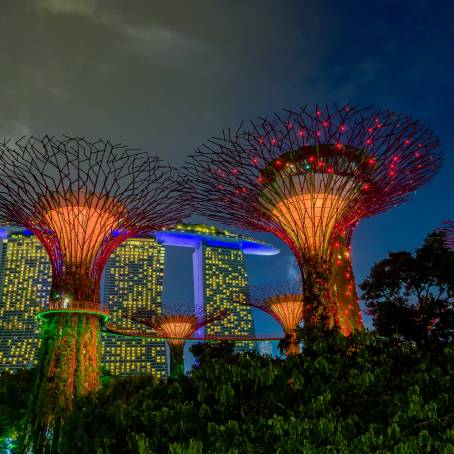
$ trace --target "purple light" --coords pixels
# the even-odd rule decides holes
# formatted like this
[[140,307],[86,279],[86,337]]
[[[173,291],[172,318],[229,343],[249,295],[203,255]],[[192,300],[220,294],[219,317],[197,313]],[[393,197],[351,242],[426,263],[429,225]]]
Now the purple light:
[[202,242],[208,246],[242,250],[244,254],[259,255],[276,255],[280,250],[271,245],[250,239],[239,238],[217,235],[204,234],[193,232],[169,231],[159,231],[154,233],[157,241],[164,245],[197,248]]

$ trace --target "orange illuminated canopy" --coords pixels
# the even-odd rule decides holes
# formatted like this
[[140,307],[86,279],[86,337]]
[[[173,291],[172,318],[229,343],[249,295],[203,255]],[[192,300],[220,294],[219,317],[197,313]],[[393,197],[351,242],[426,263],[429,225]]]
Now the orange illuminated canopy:
[[55,234],[61,250],[65,257],[67,263],[78,263],[85,262],[98,251],[103,242],[118,226],[126,214],[126,209],[112,198],[95,194],[76,193],[63,197],[56,194],[51,194],[39,201],[39,211],[49,229]]
[[158,317],[156,324],[156,332],[163,337],[170,338],[174,338],[168,340],[169,343],[174,344],[178,344],[184,342],[185,339],[189,339],[194,332],[199,328],[199,322],[196,316],[190,315],[162,315]]
[[281,325],[286,334],[291,334],[299,325],[303,320],[303,308],[304,310],[303,298],[301,294],[291,294],[287,295],[277,295],[267,299],[264,304],[268,310]]
[[311,173],[292,175],[283,172],[282,175],[269,184],[262,194],[261,200],[264,208],[269,214],[285,231],[294,244],[305,251],[322,255],[329,247],[333,232],[340,220],[345,217],[353,203],[358,192],[354,184],[348,176],[334,175],[330,173]]

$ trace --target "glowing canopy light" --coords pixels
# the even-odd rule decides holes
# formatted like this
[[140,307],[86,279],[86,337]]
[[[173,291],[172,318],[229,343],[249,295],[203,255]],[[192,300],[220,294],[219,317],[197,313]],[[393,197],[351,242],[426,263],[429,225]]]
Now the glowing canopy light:
[[61,140],[45,137],[41,139],[33,138],[17,143],[15,147],[2,146],[2,167],[0,171],[0,191],[2,198],[0,209],[0,219],[25,227],[36,235],[45,248],[52,264],[53,276],[51,300],[58,302],[63,295],[74,301],[99,303],[99,282],[105,265],[113,250],[130,237],[146,232],[171,227],[190,212],[191,206],[186,195],[179,190],[183,180],[175,170],[161,163],[159,159],[140,151],[102,141],[92,143],[84,139],[65,138]]
[[159,336],[168,340],[169,344],[180,344],[191,337],[195,332],[204,326],[218,320],[224,319],[229,313],[226,311],[222,311],[209,317],[204,317],[202,311],[197,311],[191,314],[188,309],[188,305],[183,305],[172,308],[174,313],[166,314],[157,314],[148,310],[139,311],[134,314],[125,314],[126,317],[137,323],[144,325],[149,328]]
[[301,281],[290,281],[282,285],[275,285],[263,288],[251,288],[251,292],[245,304],[259,309],[272,316],[278,322],[285,334],[288,343],[286,350],[286,355],[298,354],[300,350],[297,340],[297,330],[304,318],[304,308],[303,295],[301,292]]
[[270,298],[265,301],[264,305],[268,308],[268,312],[279,322],[286,334],[292,334],[301,323],[303,321],[304,313],[303,299],[301,294],[292,294],[290,295],[277,295]]
[[123,218],[127,215],[127,211],[113,198],[91,194],[78,193],[66,198],[58,197],[47,197],[40,203],[44,219],[48,227],[57,240],[68,264],[83,263],[91,263],[104,241],[109,240]]
[[187,316],[177,315],[170,315],[166,316],[161,316],[159,320],[156,324],[156,330],[158,335],[169,338],[168,342],[171,344],[179,344],[190,338],[193,333],[199,328],[199,325],[197,317],[188,315]]
[[208,318],[204,318],[202,312],[188,313],[189,305],[175,306],[173,310],[176,312],[186,311],[186,313],[160,314],[155,314],[149,311],[140,311],[128,316],[131,320],[146,326],[156,333],[167,340],[170,352],[170,376],[176,376],[184,374],[184,344],[197,330],[206,325],[215,321],[223,319],[229,314],[227,311],[222,311]]
[[349,202],[354,202],[353,194],[359,191],[354,187],[354,182],[347,177],[325,173],[305,173],[294,175],[284,172],[264,189],[261,198],[264,208],[287,233],[292,243],[300,249],[309,251],[316,254],[325,255],[329,249],[333,232],[337,226],[339,220],[343,217],[350,206]]

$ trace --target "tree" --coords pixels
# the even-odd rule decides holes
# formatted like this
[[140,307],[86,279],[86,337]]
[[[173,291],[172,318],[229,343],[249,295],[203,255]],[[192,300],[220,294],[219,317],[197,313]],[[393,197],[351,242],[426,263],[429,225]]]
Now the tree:
[[34,379],[35,369],[21,369],[14,372],[6,371],[0,374],[0,451],[5,452],[13,446],[20,442],[20,433],[23,432],[30,392]]
[[198,366],[207,363],[211,360],[218,359],[222,359],[226,360],[234,355],[234,351],[235,343],[230,341],[222,341],[211,344],[209,343],[198,343],[193,345],[190,350],[194,357]]
[[428,347],[452,342],[454,334],[454,252],[445,247],[443,232],[433,232],[426,237],[422,245],[413,254],[407,251],[391,252],[388,257],[374,265],[370,274],[359,287],[363,290],[362,296],[373,318],[374,326],[379,334],[388,337],[397,337],[401,339],[414,342],[420,346]]

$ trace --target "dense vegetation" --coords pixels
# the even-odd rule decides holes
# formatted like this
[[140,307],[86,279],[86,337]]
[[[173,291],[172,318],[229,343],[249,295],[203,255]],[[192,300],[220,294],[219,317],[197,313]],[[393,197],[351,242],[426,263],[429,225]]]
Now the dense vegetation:
[[454,252],[445,247],[443,233],[435,232],[426,237],[421,247],[413,253],[403,251],[390,253],[388,257],[374,265],[369,276],[360,286],[363,291],[362,298],[366,303],[373,318],[375,330],[382,336],[398,338],[414,342],[421,348],[427,348],[432,345],[453,343],[454,335]]
[[23,369],[13,373],[9,372],[5,372],[0,375],[0,453],[7,452],[7,447],[15,445],[19,437],[20,432],[23,432],[27,417],[27,411],[30,392],[33,386],[34,380],[34,369]]
[[100,393],[78,401],[65,427],[63,452],[149,453],[154,452],[190,453],[347,452],[454,452],[454,405],[451,380],[454,362],[454,349],[447,347],[433,352],[416,350],[413,345],[391,341],[366,333],[348,338],[332,333],[325,333],[306,348],[302,356],[279,360],[250,355],[217,354],[217,346],[209,346],[199,354],[200,366],[193,370],[191,376],[165,382],[143,377],[112,381]]
[[[198,362],[189,375],[167,380],[159,380],[143,376],[124,379],[105,377],[102,389],[96,394],[77,399],[63,426],[60,453],[212,453],[381,452],[409,453],[428,452],[454,453],[454,398],[452,381],[454,364],[453,328],[454,253],[447,250],[439,234],[431,234],[414,254],[405,252],[393,253],[374,267],[362,286],[364,299],[374,320],[375,331],[365,331],[346,338],[336,331],[301,330],[299,334],[304,341],[302,354],[284,360],[250,354],[235,355],[231,344],[199,344],[191,348]],[[6,446],[26,425],[25,411],[31,372],[20,372],[19,375],[5,374],[0,377],[0,438]]]

